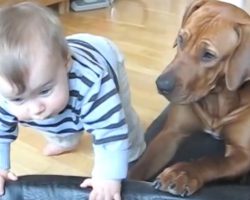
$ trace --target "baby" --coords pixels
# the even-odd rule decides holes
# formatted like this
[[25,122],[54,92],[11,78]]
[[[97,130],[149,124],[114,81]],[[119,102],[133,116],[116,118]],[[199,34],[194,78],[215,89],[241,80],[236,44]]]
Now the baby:
[[61,154],[72,150],[76,147],[83,131],[90,133],[92,137],[94,152],[94,167],[92,173],[92,177],[83,181],[80,187],[93,187],[89,199],[94,200],[100,199],[111,200],[121,200],[120,192],[121,188],[121,180],[127,177],[128,163],[136,160],[142,154],[145,149],[144,135],[137,115],[131,105],[129,87],[124,66],[123,57],[117,48],[112,42],[105,38],[88,34],[77,34],[69,36],[65,39],[59,20],[48,8],[27,2],[0,9],[0,194],[4,194],[4,181],[9,180],[17,180],[17,176],[10,170],[10,145],[18,136],[18,124],[33,127],[41,132],[46,138],[48,142],[44,149],[44,154],[49,156]]

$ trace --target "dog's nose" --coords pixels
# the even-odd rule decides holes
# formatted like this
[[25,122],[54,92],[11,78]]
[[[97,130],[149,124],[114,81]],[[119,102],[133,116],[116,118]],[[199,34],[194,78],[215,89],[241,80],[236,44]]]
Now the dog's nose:
[[175,76],[171,73],[166,73],[164,74],[163,74],[157,78],[156,83],[157,87],[159,92],[163,94],[167,94],[171,92],[172,92],[173,88],[174,90],[175,84]]

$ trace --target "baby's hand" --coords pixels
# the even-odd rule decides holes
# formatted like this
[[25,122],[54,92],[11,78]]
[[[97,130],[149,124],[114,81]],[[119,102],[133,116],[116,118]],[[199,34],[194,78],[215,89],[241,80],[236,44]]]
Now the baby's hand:
[[13,173],[7,170],[8,171],[4,170],[0,170],[0,196],[4,194],[4,189],[5,181],[8,180],[15,181],[17,180],[17,176]]
[[89,197],[89,200],[121,200],[121,194],[120,196],[121,190],[121,181],[119,180],[101,180],[90,178],[89,179],[85,179],[81,184],[80,187],[84,187],[82,188],[88,187],[92,187],[92,190]]

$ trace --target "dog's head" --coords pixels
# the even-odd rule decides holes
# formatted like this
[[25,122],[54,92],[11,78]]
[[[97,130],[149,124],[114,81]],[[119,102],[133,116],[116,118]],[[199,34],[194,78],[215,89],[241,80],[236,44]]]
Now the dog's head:
[[224,78],[226,86],[231,91],[236,90],[245,82],[250,79],[250,18],[248,14],[242,10],[230,4],[217,1],[207,0],[197,0],[192,2],[186,10],[182,21],[182,25],[178,35],[174,46],[178,49],[175,57],[158,78],[156,82],[159,92],[168,98],[170,101],[180,103],[188,103],[196,101],[207,95],[216,85],[218,79]]

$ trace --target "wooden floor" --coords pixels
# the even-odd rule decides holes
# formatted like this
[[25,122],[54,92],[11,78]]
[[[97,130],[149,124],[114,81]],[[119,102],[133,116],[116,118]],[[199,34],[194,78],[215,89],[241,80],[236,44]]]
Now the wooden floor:
[[[186,4],[190,0],[116,0],[112,8],[102,9],[94,11],[74,13],[73,11],[60,17],[62,21],[67,35],[73,33],[86,32],[105,36],[113,40],[120,48],[124,52],[126,59],[126,64],[131,87],[133,104],[140,116],[145,129],[167,104],[167,101],[157,93],[155,86],[155,79],[169,62],[173,56],[175,51],[172,47]],[[88,135],[83,136],[81,143],[75,152],[55,157],[46,157],[41,154],[42,149],[45,143],[44,139],[32,130],[25,128],[21,128],[21,132],[18,140],[13,143],[12,154],[12,165],[13,171],[19,175],[28,174],[61,174],[89,176],[92,168],[93,156],[90,139]],[[244,1],[248,6],[248,1]]]

